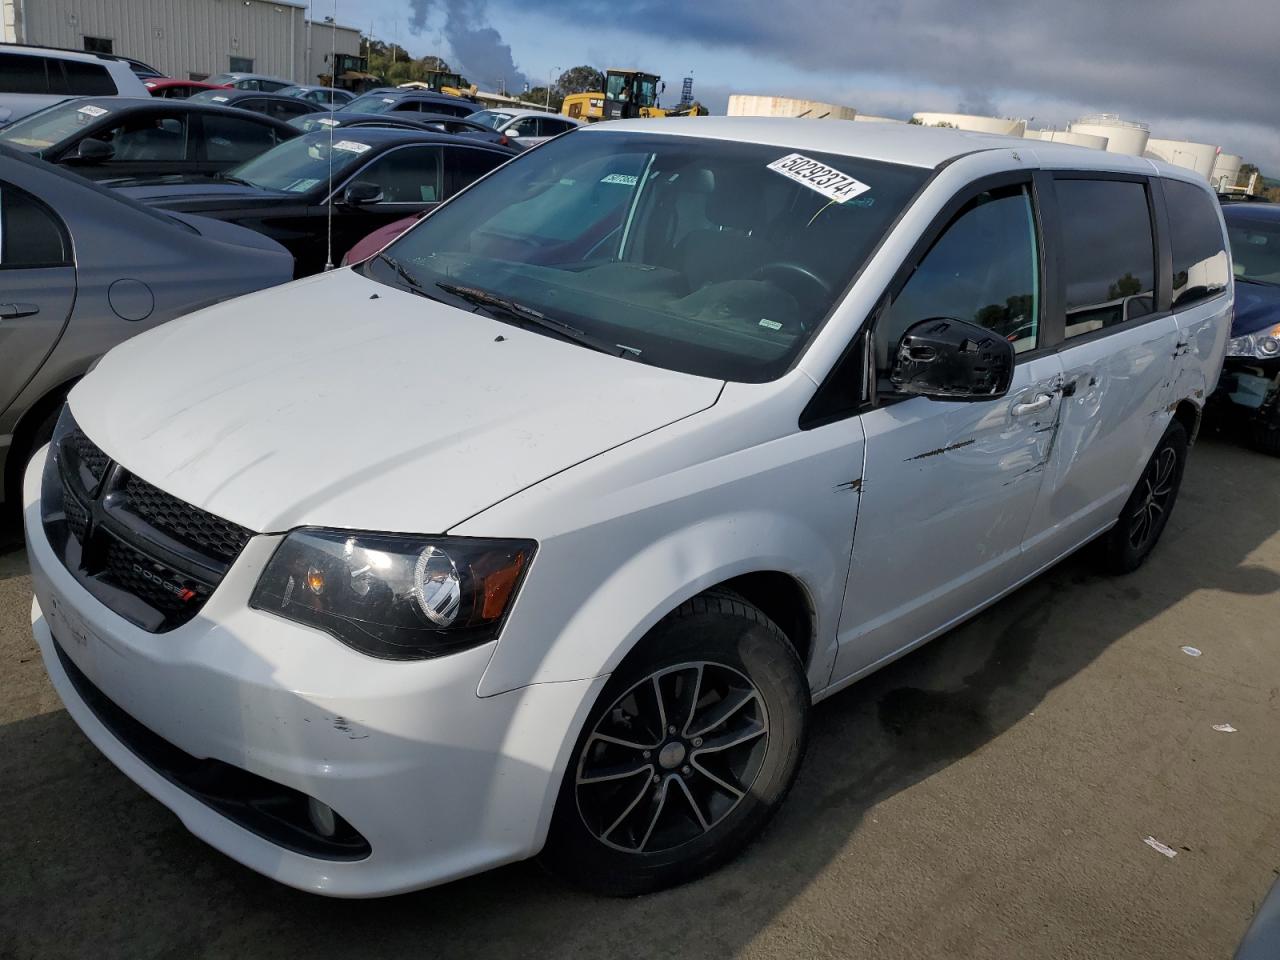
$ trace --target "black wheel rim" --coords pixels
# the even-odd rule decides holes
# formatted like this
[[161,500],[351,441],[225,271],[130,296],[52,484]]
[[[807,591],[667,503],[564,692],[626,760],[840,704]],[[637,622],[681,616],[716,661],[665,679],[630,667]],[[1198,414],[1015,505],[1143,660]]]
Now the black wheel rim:
[[696,840],[725,820],[749,793],[763,762],[769,739],[769,722],[764,700],[755,684],[737,669],[709,662],[691,662],[657,670],[632,686],[605,711],[587,737],[577,763],[574,791],[581,820],[594,837],[615,850],[640,854],[663,852]]
[[1176,476],[1177,452],[1170,446],[1166,446],[1157,451],[1148,466],[1139,485],[1139,498],[1129,516],[1129,543],[1136,549],[1141,549],[1151,542],[1161,527],[1173,495]]

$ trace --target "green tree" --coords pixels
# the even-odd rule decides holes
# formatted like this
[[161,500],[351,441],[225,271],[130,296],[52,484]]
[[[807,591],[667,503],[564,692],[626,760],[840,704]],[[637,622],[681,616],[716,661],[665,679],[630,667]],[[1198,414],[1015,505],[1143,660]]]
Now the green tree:
[[1110,286],[1108,292],[1108,300],[1114,300],[1140,293],[1142,288],[1141,281],[1128,272]]
[[546,86],[538,86],[521,95],[522,100],[539,105],[548,105],[552,111],[559,111],[563,102],[564,94],[559,88],[553,88],[548,99],[548,92]]
[[603,91],[605,80],[604,76],[599,70],[587,65],[580,65],[563,72],[556,82],[555,86],[562,96],[567,94]]

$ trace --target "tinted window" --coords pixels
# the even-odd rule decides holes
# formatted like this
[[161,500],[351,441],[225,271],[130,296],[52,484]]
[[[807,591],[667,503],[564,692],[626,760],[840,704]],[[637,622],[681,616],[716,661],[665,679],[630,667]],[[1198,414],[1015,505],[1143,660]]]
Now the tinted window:
[[376,184],[382,191],[384,203],[413,203],[436,202],[443,199],[441,168],[441,147],[409,147],[391,150],[354,175],[356,181]]
[[[477,287],[515,300],[639,355],[643,363],[734,380],[763,381],[778,377],[807,344],[848,283],[927,176],[929,171],[847,156],[810,154],[810,163],[771,168],[794,152],[786,147],[681,136],[603,131],[551,142],[502,167],[434,213],[393,245],[393,256],[429,290],[438,281]],[[370,274],[395,284],[395,275],[376,263]],[[842,184],[850,189],[833,197],[823,191]],[[851,181],[875,186],[857,195]]]
[[[230,104],[237,108],[265,114],[270,112],[270,102],[262,98],[256,97],[249,97],[236,100]],[[218,100],[215,96],[214,100]]]
[[314,112],[312,106],[301,100],[295,102],[270,102],[269,114],[283,121],[288,121],[299,116]]
[[267,80],[260,80],[258,83],[258,89],[269,92],[273,92],[282,89],[290,84],[277,81]]
[[1076,337],[1149,314],[1154,310],[1155,255],[1146,188],[1142,183],[1099,180],[1057,180],[1056,187],[1062,222],[1062,249],[1059,254],[1066,287],[1066,337]]
[[69,262],[64,232],[59,220],[49,209],[26,192],[7,184],[0,184],[0,268],[22,268],[61,265]]
[[[115,96],[118,90],[106,67],[98,64],[67,60],[61,62],[66,75],[66,93],[77,96]],[[50,63],[51,71],[54,65]]]
[[1028,188],[1021,186],[984,192],[967,202],[926,254],[879,323],[876,335],[878,365],[884,371],[893,347],[908,328],[919,321],[940,317],[957,318],[982,325],[1007,338],[1020,353],[1037,347],[1040,306],[1039,258],[1033,210]]
[[1180,309],[1224,291],[1230,279],[1227,253],[1224,246],[1216,202],[1208,192],[1191,184],[1173,180],[1163,180],[1169,220],[1172,262],[1173,308]]
[[276,142],[275,132],[269,125],[238,117],[207,114],[202,117],[204,126],[205,158],[212,162],[243,162],[271,148]]
[[94,134],[95,138],[111,143],[115,151],[113,161],[130,162],[163,161],[181,161],[187,159],[188,117],[185,113],[166,116],[145,115],[131,117],[116,127]]
[[46,70],[46,62],[44,58],[19,54],[0,53],[0,90],[7,92],[45,94],[50,93],[50,85]]
[[507,160],[509,156],[488,150],[452,147],[446,152],[446,163],[453,174],[454,192],[463,189]]
[[1280,221],[1263,218],[1252,218],[1241,216],[1236,207],[1229,207],[1227,214],[1227,224],[1236,279],[1245,281],[1280,284]]

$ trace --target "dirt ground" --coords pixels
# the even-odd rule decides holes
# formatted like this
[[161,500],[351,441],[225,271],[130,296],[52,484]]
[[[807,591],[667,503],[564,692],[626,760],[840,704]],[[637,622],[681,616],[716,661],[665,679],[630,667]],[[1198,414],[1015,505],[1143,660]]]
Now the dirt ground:
[[[1194,449],[1180,502],[1156,554],[1139,573],[1116,580],[1094,575],[1087,555],[1073,558],[965,626],[819,706],[799,784],[772,829],[743,858],[708,880],[652,897],[618,902],[570,890],[526,863],[437,889],[380,901],[332,901],[298,893],[259,877],[204,845],[97,753],[67,716],[48,682],[29,632],[30,585],[20,547],[0,552],[0,958],[598,957],[899,958],[1226,958],[1280,869],[1280,463],[1211,438]],[[1143,842],[1149,836],[1177,853],[1169,858]]]

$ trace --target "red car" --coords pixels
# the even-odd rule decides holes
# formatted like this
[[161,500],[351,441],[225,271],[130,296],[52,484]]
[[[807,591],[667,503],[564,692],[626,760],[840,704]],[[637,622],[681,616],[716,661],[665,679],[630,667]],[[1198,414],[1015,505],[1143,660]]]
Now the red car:
[[152,78],[144,80],[144,84],[153,97],[185,99],[202,90],[219,89],[226,89],[226,85],[212,84],[200,81],[165,78]]
[[430,211],[424,211],[418,214],[395,221],[380,228],[369,234],[353,246],[342,259],[341,264],[343,266],[361,262],[371,257],[412,226]]

